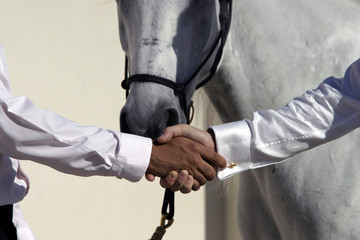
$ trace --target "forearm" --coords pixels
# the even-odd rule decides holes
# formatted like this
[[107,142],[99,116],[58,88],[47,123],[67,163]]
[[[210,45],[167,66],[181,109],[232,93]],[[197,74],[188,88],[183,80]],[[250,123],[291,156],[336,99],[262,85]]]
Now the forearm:
[[307,92],[301,96],[290,101],[287,105],[275,110],[255,111],[253,121],[248,120],[212,127],[216,137],[217,151],[227,159],[229,168],[218,172],[218,177],[221,179],[226,178],[236,173],[250,169],[261,167],[280,162],[296,154],[332,140],[340,137],[360,126],[360,80],[359,69],[360,64],[359,61],[350,66],[343,79],[328,78],[315,89]]
[[131,181],[138,181],[144,174],[149,162],[152,144],[150,139],[105,130],[97,127],[87,126],[82,126],[66,119],[54,113],[40,108],[36,106],[28,99],[24,97],[17,97],[3,100],[0,101],[0,114],[1,118],[0,125],[0,144],[1,152],[15,158],[32,160],[51,167],[66,173],[83,176],[100,175],[104,175],[115,176],[121,178],[125,178]]

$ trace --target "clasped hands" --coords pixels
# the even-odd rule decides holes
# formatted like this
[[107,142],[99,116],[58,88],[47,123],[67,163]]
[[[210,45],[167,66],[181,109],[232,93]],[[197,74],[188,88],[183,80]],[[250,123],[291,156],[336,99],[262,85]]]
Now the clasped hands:
[[161,177],[160,185],[165,188],[169,188],[173,191],[179,190],[183,193],[187,193],[199,190],[201,186],[215,178],[217,168],[226,168],[226,162],[224,158],[215,151],[215,145],[212,137],[210,133],[189,126],[185,124],[181,124],[166,128],[164,134],[157,139],[158,144],[153,144],[150,162],[146,174],[146,179],[153,182],[156,176]]

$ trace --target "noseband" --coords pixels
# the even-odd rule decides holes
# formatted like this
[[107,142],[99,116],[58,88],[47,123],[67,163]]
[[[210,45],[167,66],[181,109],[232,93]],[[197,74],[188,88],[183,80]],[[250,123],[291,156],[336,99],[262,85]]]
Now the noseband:
[[181,84],[165,78],[148,74],[136,74],[128,77],[128,61],[127,56],[125,62],[125,78],[121,83],[122,88],[126,90],[126,97],[128,96],[130,88],[131,83],[136,82],[151,82],[159,84],[170,88],[174,90],[175,96],[179,97],[180,105],[185,114],[188,123],[190,123],[190,111],[192,107],[192,100],[188,104],[186,100],[186,95],[185,91],[187,87],[199,73],[211,57],[215,51],[218,45],[219,45],[212,67],[208,76],[197,84],[195,90],[203,86],[211,80],[215,74],[219,63],[221,59],[225,43],[229,32],[231,20],[232,6],[232,0],[219,0],[220,4],[220,12],[219,16],[220,26],[220,31],[213,45],[208,54],[204,59],[196,70],[186,82]]

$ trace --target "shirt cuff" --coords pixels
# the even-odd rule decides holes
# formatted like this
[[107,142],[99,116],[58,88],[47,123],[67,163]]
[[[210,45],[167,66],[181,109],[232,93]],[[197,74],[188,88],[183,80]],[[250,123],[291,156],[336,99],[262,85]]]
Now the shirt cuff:
[[136,182],[140,180],[144,175],[149,165],[152,148],[152,139],[143,137],[130,134],[121,133],[121,143],[119,155],[117,161],[113,164],[112,171],[118,171],[117,177],[126,179],[132,182]]
[[239,121],[210,127],[214,134],[216,143],[217,152],[225,158],[227,162],[227,167],[223,169],[218,169],[217,176],[219,180],[223,180],[232,176],[240,172],[250,169],[251,165],[250,158],[250,154],[251,132],[248,125],[245,121]]

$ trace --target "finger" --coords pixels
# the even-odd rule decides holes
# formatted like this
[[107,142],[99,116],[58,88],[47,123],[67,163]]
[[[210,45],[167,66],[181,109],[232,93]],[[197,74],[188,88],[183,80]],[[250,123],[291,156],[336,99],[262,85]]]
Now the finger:
[[209,181],[213,180],[216,176],[216,172],[215,168],[204,160],[203,161],[202,159],[203,163],[199,164],[198,169],[199,172]]
[[218,167],[221,168],[221,169],[226,167],[227,165],[225,158],[224,158],[219,154],[215,152],[205,148],[206,149],[202,149],[200,152],[201,157],[207,161],[211,164],[216,168]]
[[194,179],[193,181],[192,190],[194,191],[198,191],[201,187],[199,182]]
[[155,180],[155,176],[153,174],[147,173],[146,172],[145,177],[148,181],[153,182]]
[[[210,181],[216,177],[216,171],[217,167],[216,162],[217,162],[216,158],[221,156],[216,153],[208,148],[202,146],[196,148],[200,155],[197,156],[192,165],[196,166],[196,169],[199,173],[201,175],[207,179],[209,181]],[[203,185],[201,181],[198,180],[196,175],[192,174],[195,178],[195,179],[199,181],[200,185]]]
[[209,132],[201,130],[202,129],[195,128],[185,124],[182,124],[179,128],[175,129],[178,131],[172,131],[173,137],[180,136],[182,136],[188,138],[205,146],[214,150],[215,146],[214,141],[212,136]]
[[194,171],[194,175],[193,176],[196,181],[198,181],[198,182],[200,185],[201,186],[205,185],[207,181],[207,178],[202,174],[198,171]]
[[173,137],[173,136],[172,132],[166,131],[161,135],[161,136],[157,138],[157,142],[161,144],[163,144],[171,141]]
[[189,175],[187,170],[182,170],[179,175],[177,179],[173,185],[173,186],[170,187],[170,190],[175,191],[173,192],[178,191],[179,191],[183,185],[184,185],[187,180]]
[[180,189],[181,193],[185,193],[183,194],[189,193],[191,192],[194,181],[193,177],[190,175],[189,175],[184,184]]
[[161,178],[160,183],[160,185],[164,188],[168,188],[172,186],[173,186],[173,185],[178,177],[178,173],[176,171],[172,171],[165,176],[167,177]]
[[184,137],[192,140],[212,149],[215,149],[215,146],[213,138],[210,133],[190,126],[186,124],[181,124],[172,126],[166,128],[162,136],[161,136],[156,140],[161,144],[163,144],[169,142],[172,138],[177,137]]
[[184,137],[186,137],[203,145],[213,150],[215,149],[215,145],[212,136],[207,132],[199,129],[193,128],[190,130],[186,131],[186,136],[184,133]]
[[181,124],[172,126],[166,128],[164,132],[157,140],[161,144],[169,142],[173,137],[184,136],[184,127],[188,126],[185,124]]

